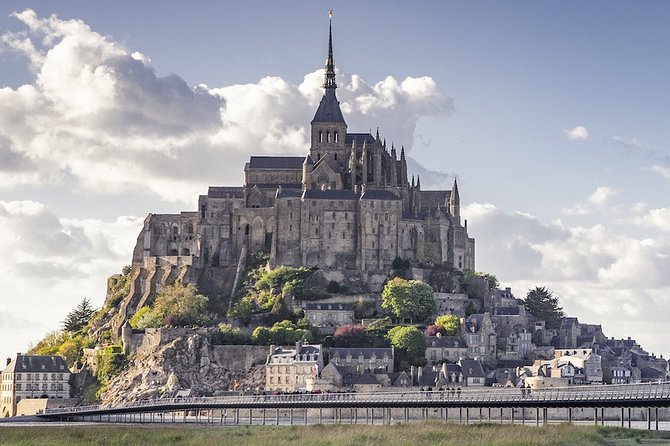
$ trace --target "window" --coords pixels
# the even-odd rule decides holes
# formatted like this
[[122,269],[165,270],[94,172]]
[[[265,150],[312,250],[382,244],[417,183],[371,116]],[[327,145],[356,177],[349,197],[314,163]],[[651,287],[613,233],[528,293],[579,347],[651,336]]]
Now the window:
[[326,142],[330,143],[331,141],[331,135],[329,131],[326,134]]
[[[337,143],[338,143],[338,133],[336,130],[334,133],[334,142]],[[335,155],[335,159],[337,160],[337,155]]]
[[319,131],[318,136],[319,143],[322,143],[323,141],[323,135],[322,131]]

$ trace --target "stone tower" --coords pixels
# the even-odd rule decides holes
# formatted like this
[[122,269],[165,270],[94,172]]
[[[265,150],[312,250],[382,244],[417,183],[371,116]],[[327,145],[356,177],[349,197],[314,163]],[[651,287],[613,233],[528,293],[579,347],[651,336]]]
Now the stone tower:
[[347,127],[335,93],[337,86],[335,76],[335,69],[333,57],[332,38],[332,20],[329,26],[328,53],[325,65],[325,74],[323,87],[325,91],[311,124],[311,144],[310,155],[315,163],[326,157],[341,169],[343,169],[347,160],[347,150],[345,146]]

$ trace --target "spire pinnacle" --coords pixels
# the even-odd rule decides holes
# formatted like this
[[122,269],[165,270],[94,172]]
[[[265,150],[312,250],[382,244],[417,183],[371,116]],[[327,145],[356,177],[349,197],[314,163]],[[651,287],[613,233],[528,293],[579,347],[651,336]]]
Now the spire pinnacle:
[[333,57],[332,38],[332,10],[329,10],[329,31],[328,50],[328,54],[325,65],[326,70],[323,88],[337,88],[335,80],[335,70]]

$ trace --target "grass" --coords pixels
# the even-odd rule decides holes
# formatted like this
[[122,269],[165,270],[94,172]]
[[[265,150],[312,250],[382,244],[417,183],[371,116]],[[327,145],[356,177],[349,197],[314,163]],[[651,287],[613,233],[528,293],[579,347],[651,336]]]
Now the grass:
[[186,426],[182,427],[113,425],[79,426],[0,427],[0,445],[51,446],[59,445],[76,446],[85,445],[118,446],[150,446],[191,445],[195,446],[224,445],[247,446],[263,445],[358,446],[452,445],[465,446],[485,445],[498,446],[518,445],[539,446],[545,445],[566,446],[612,445],[621,446],[640,444],[670,444],[670,433],[653,433],[646,431],[594,426],[552,425],[540,427],[486,424],[465,426],[428,422],[388,426],[340,425],[291,426],[273,427],[266,426],[220,427]]

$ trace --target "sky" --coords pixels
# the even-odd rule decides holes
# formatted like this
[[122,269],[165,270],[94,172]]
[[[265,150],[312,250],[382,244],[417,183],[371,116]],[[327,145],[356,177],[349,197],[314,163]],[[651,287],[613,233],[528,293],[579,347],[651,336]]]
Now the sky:
[[670,351],[662,333],[670,331],[670,126],[666,125],[670,111],[670,26],[670,3],[659,1],[470,2],[424,1],[420,5],[388,1],[181,2],[175,1],[55,2],[6,0],[0,3],[0,216],[2,264],[0,271],[0,356],[26,351],[86,296],[98,307],[105,299],[106,278],[130,263],[133,246],[146,214],[192,210],[209,185],[241,185],[244,163],[250,155],[302,155],[308,151],[309,124],[320,98],[327,43],[328,9],[334,9],[333,32],[339,99],[351,132],[379,129],[389,144],[406,147],[412,172],[421,175],[422,188],[448,188],[456,176],[470,235],[476,238],[476,268],[494,274],[520,298],[535,285],[552,289],[567,313],[589,323],[601,323],[606,336],[632,337],[657,356]]

